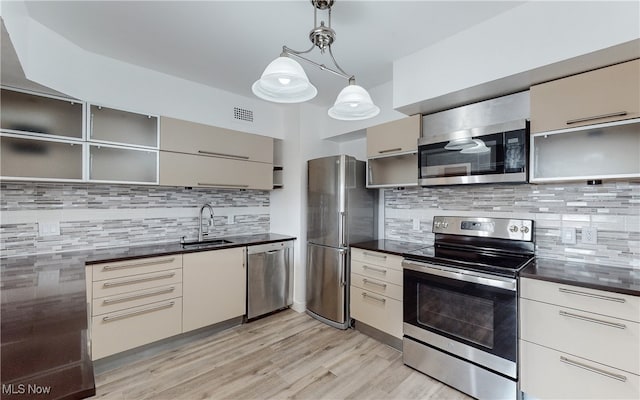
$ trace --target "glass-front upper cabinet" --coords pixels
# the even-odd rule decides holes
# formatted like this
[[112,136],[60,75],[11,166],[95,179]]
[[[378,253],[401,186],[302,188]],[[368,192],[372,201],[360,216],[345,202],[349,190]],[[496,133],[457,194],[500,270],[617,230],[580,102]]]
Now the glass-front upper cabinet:
[[133,148],[128,148],[124,146],[115,146],[91,144],[89,147],[89,168],[88,175],[89,181],[111,182],[118,183],[133,183],[154,184],[158,184],[158,151]]
[[3,132],[30,134],[40,136],[53,136],[83,140],[83,126],[84,102],[38,94],[33,94],[10,89],[1,88],[1,99],[0,126]]
[[97,105],[90,105],[89,120],[89,140],[111,143],[148,147],[157,149],[159,144],[158,136],[158,117],[156,116],[134,113],[115,109]]

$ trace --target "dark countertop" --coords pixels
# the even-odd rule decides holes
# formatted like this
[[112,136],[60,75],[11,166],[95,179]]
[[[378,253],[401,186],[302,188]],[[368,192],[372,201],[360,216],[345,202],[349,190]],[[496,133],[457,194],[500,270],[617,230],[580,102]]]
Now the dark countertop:
[[533,263],[520,272],[520,277],[542,280],[600,290],[636,296],[640,296],[640,270],[573,262],[541,258],[536,258]]
[[[219,246],[184,249],[179,243],[165,243],[147,246],[108,248],[83,251],[0,258],[0,277],[1,305],[0,309],[1,365],[0,378],[3,388],[2,397],[8,399],[80,399],[96,394],[92,362],[89,354],[88,319],[85,273],[85,265],[155,256],[232,248],[295,239],[289,236],[274,234],[224,237],[232,243]],[[49,389],[48,395],[35,392]]]
[[376,251],[402,256],[411,251],[414,251],[426,247],[432,247],[425,244],[386,239],[380,239],[352,244],[350,246],[367,250]]

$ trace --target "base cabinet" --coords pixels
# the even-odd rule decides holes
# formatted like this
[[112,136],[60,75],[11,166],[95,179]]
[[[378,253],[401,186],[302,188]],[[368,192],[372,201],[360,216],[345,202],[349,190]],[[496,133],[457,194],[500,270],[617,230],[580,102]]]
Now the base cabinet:
[[244,248],[234,248],[229,249],[183,254],[184,265],[183,284],[183,332],[189,331],[241,316],[245,314],[246,272],[244,262]]

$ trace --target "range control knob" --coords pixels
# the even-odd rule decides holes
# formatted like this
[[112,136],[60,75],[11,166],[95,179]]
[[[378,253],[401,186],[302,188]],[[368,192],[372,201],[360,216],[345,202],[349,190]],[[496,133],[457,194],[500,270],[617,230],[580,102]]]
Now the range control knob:
[[516,225],[512,225],[509,227],[509,231],[513,233],[519,232],[518,231],[518,227]]
[[525,234],[529,232],[529,228],[526,226],[521,226],[520,228],[521,232],[525,233]]
[[441,223],[440,221],[436,221],[434,224],[435,229],[436,228],[440,228],[441,227]]
[[447,228],[448,226],[448,222],[443,222],[442,225],[443,228]]

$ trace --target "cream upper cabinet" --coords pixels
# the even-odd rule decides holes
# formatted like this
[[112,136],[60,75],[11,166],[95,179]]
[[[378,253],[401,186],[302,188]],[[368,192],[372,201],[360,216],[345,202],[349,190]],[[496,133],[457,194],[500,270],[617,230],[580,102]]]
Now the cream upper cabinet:
[[520,333],[521,387],[523,392],[535,398],[543,399],[594,398],[640,398],[640,298],[633,296],[532,279],[522,278],[521,283],[520,306]]
[[367,128],[367,157],[369,158],[413,151],[417,151],[417,141],[420,136],[422,115],[417,114],[412,116],[394,121]]
[[239,160],[260,162],[273,164],[273,138],[240,132],[208,125],[165,117],[161,117],[161,125],[160,150],[229,158]]
[[189,331],[245,315],[246,272],[244,260],[244,247],[183,254],[183,332]]
[[587,125],[597,124],[640,117],[640,59],[626,62],[537,85],[531,87],[531,133],[551,131]]
[[251,162],[232,159],[160,151],[160,185],[172,186],[205,187],[270,190],[273,188],[273,169],[271,164],[256,162]]

